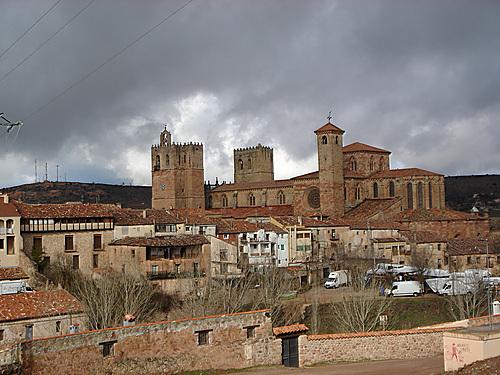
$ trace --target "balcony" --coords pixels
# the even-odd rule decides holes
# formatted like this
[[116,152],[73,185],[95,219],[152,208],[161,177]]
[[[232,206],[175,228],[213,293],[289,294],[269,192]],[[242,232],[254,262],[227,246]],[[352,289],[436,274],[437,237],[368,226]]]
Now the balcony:
[[12,228],[0,228],[0,235],[13,234],[14,234],[14,229]]

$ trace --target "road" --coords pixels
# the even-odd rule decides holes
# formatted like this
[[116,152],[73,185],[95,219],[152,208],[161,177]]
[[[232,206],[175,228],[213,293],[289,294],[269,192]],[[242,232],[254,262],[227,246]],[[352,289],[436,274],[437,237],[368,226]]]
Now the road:
[[392,360],[348,363],[326,364],[308,368],[289,368],[279,367],[252,369],[245,371],[238,371],[238,373],[248,375],[293,375],[306,374],[313,375],[376,375],[399,374],[424,375],[441,374],[444,370],[444,365],[443,356],[438,357],[407,360]]

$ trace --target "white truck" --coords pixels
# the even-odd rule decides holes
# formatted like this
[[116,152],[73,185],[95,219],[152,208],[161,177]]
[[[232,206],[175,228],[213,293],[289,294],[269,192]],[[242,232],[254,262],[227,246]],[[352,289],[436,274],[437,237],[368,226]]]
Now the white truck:
[[420,282],[416,281],[397,281],[393,283],[391,289],[385,291],[386,296],[388,297],[395,296],[393,297],[402,296],[418,296],[423,294],[423,289]]
[[462,279],[457,278],[453,279],[449,279],[438,293],[444,296],[457,295],[462,295],[474,293],[478,288],[479,285],[477,281],[471,281],[464,278]]
[[346,270],[340,270],[331,272],[330,273],[327,279],[324,284],[324,287],[328,289],[334,288],[338,288],[342,286],[346,286],[349,282],[349,272]]

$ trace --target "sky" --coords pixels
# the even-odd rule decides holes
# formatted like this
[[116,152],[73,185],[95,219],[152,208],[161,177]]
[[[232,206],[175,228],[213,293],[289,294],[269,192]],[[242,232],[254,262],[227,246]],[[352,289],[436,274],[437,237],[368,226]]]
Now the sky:
[[[313,131],[325,124],[330,110],[333,123],[345,130],[344,145],[357,141],[391,150],[391,168],[417,167],[450,175],[500,173],[500,1],[472,1],[282,0],[194,0],[176,13],[188,1],[76,0],[2,0],[0,4],[0,109],[10,121],[22,121],[24,125],[0,136],[0,187],[35,182],[34,164],[38,164],[38,179],[43,179],[47,162],[49,180],[72,181],[146,185],[151,183],[150,148],[166,125],[176,142],[204,142],[205,180],[232,181],[233,149],[261,144],[274,147],[275,178],[288,178],[317,169],[316,141]],[[121,53],[122,49],[170,15],[169,19]],[[20,38],[43,14],[47,13],[27,34]]]

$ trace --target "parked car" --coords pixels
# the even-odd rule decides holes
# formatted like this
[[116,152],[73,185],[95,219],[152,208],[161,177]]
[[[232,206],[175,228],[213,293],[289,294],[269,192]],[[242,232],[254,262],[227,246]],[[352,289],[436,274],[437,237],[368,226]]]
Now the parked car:
[[416,281],[397,281],[393,282],[391,290],[386,290],[385,292],[388,297],[395,296],[393,297],[402,296],[418,296],[423,294],[423,289],[420,282]]

